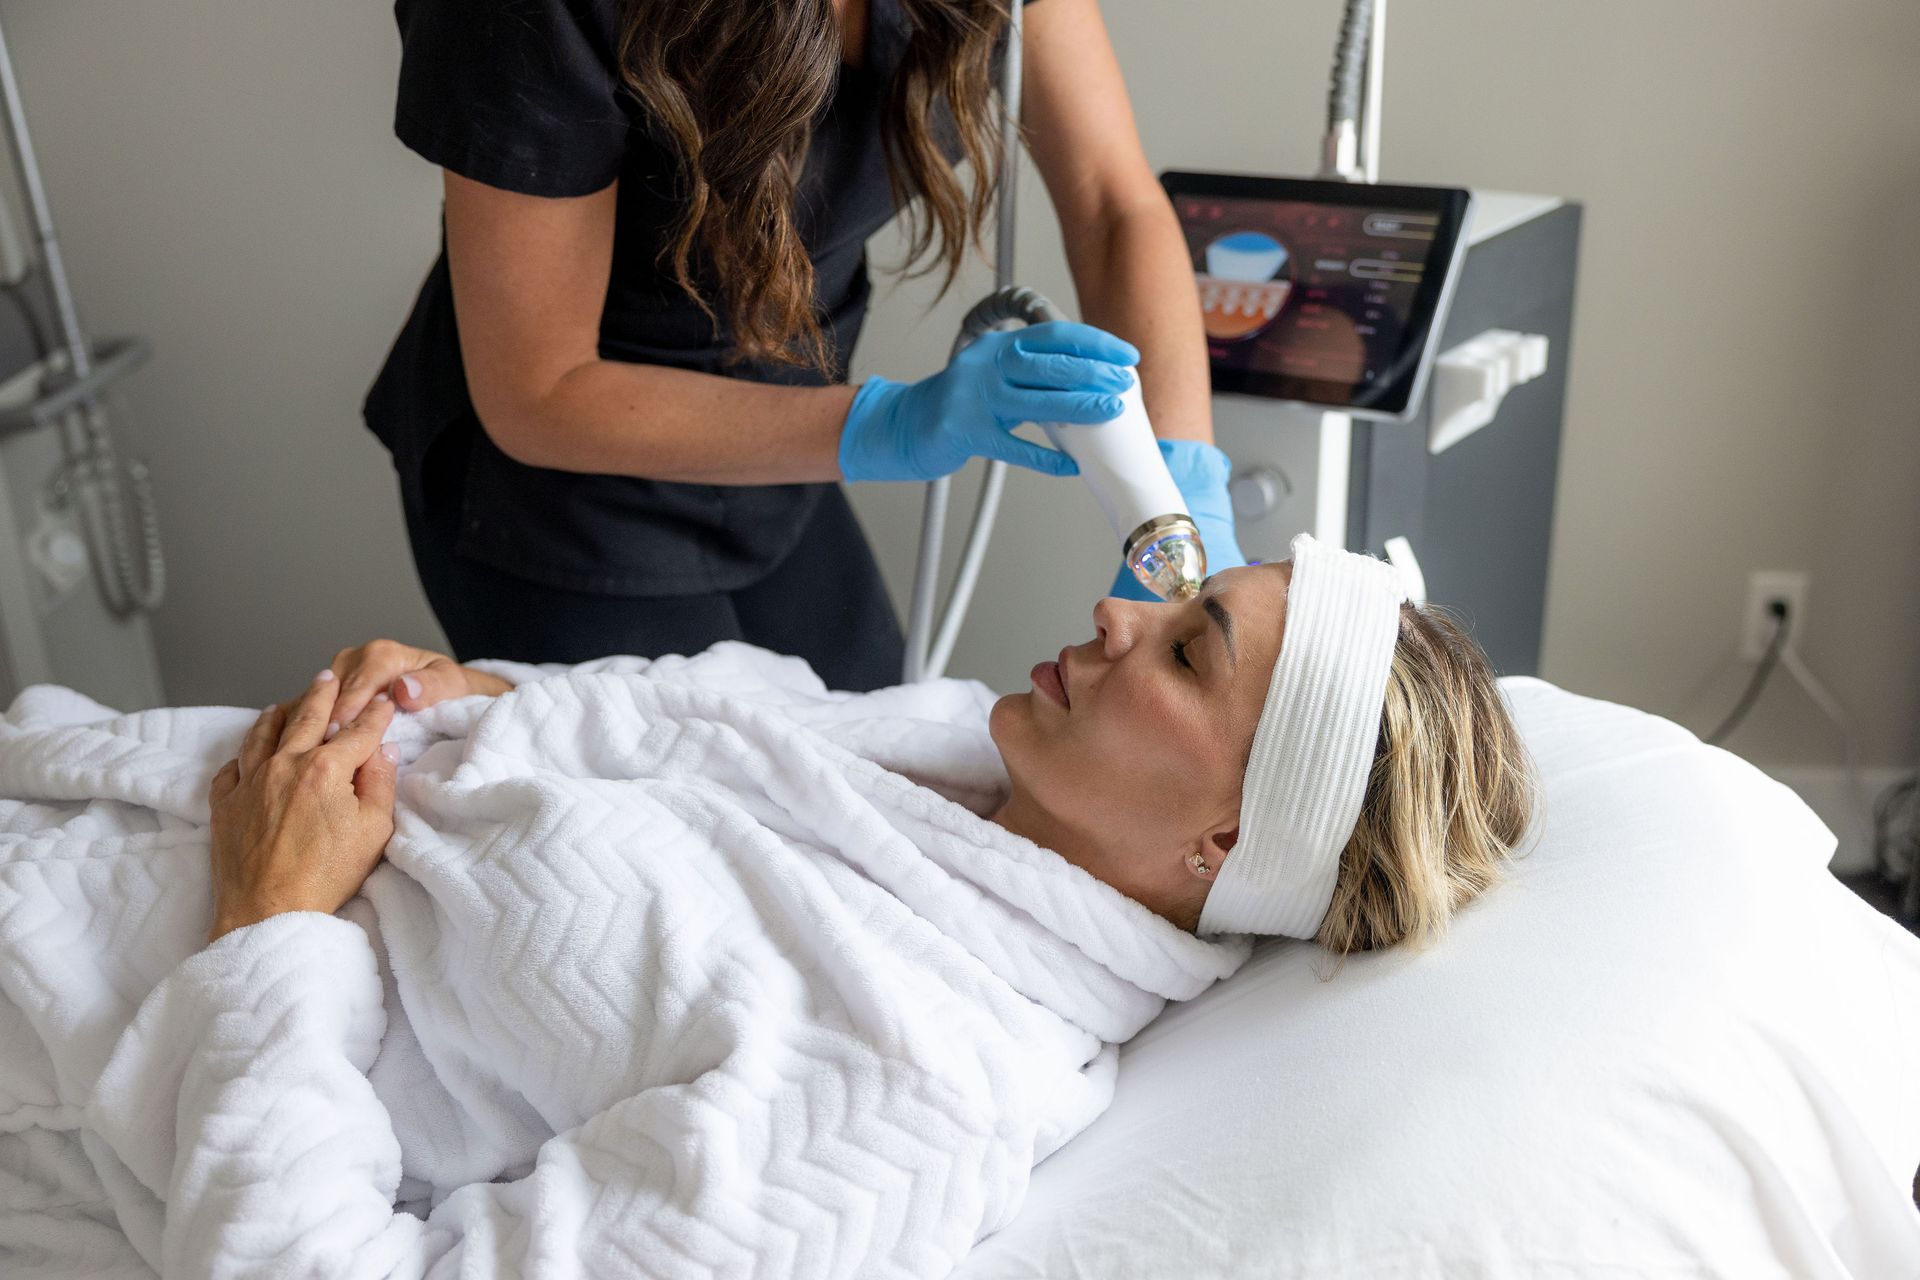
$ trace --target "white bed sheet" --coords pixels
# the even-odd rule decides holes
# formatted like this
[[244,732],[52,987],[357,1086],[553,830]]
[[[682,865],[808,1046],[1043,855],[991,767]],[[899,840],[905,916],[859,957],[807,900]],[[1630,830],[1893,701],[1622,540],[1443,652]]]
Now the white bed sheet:
[[1909,1190],[1920,1158],[1920,943],[1863,904],[1826,872],[1833,837],[1791,792],[1667,721],[1519,678],[1505,683],[1545,781],[1541,821],[1509,881],[1466,912],[1437,950],[1356,956],[1326,982],[1327,959],[1303,944],[1268,944],[1237,977],[1167,1014],[1124,1049],[1115,1105],[1082,1136],[1038,1168],[1022,1215],[975,1250],[957,1274],[967,1277],[1275,1276],[1434,1277],[1717,1276],[1920,1277],[1920,1220]]

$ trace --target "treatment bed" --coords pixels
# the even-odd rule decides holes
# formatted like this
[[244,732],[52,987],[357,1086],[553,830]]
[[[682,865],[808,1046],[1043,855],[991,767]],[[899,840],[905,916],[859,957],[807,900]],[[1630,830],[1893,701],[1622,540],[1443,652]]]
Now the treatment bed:
[[[1668,722],[1526,678],[1504,682],[1543,778],[1542,805],[1523,858],[1431,951],[1352,956],[1341,965],[1305,943],[1265,943],[1235,976],[1162,1015],[1124,1047],[1113,1106],[1034,1171],[1024,1206],[1008,1226],[981,1242],[953,1274],[975,1280],[1020,1276],[1531,1277],[1642,1276],[1909,1278],[1920,1274],[1920,1219],[1910,1191],[1920,1155],[1920,943],[1860,903],[1826,872],[1834,838],[1790,792]],[[77,1144],[0,1126],[0,1275],[45,1279],[96,1274],[150,1275],[126,1250]]]

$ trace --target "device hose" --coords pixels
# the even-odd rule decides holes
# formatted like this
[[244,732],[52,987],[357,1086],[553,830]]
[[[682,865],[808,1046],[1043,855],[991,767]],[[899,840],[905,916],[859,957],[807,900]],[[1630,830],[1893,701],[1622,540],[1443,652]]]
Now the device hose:
[[1372,18],[1373,0],[1347,0],[1333,63],[1328,103],[1328,122],[1330,128],[1342,121],[1358,119],[1364,92],[1368,36]]
[[[933,613],[951,488],[951,476],[928,482],[912,596],[909,604],[904,679],[913,682],[942,675],[970,600],[1005,485],[1006,463],[988,460],[955,587],[936,637],[934,633]],[[1048,302],[1028,289],[1029,299],[1017,301],[1012,297],[1016,242],[1018,161],[1023,83],[1024,5],[1011,4],[999,85],[1001,137],[996,170],[995,292],[969,312],[953,347],[956,352],[995,324],[1017,320],[1046,311],[1044,318],[1057,318]],[[991,320],[987,314],[1005,311]]]
[[1358,129],[1367,90],[1367,69],[1374,14],[1375,0],[1347,0],[1336,46],[1329,86],[1327,131],[1322,166],[1322,175],[1351,181],[1357,177]]
[[[997,460],[988,461],[955,580],[936,631],[934,605],[951,485],[950,476],[931,482],[923,516],[913,595],[909,607],[905,679],[913,681],[939,677],[950,659],[981,572],[988,543],[1005,486],[1006,464]],[[996,290],[977,303],[966,313],[952,348],[953,355],[989,331],[1062,319],[1062,315],[1045,296],[1026,286],[1010,286]]]
[[956,354],[986,332],[1017,323],[1023,326],[1059,320],[1064,318],[1045,296],[1026,286],[1010,286],[997,290],[977,303],[965,316],[951,353]]

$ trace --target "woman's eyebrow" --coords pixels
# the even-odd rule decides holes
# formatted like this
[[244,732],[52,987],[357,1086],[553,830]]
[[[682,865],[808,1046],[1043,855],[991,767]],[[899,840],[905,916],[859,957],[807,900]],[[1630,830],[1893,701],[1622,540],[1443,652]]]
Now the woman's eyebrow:
[[1231,614],[1220,602],[1217,597],[1209,595],[1202,600],[1203,607],[1209,617],[1218,625],[1229,656],[1231,665],[1237,665],[1237,656],[1234,635],[1234,622]]

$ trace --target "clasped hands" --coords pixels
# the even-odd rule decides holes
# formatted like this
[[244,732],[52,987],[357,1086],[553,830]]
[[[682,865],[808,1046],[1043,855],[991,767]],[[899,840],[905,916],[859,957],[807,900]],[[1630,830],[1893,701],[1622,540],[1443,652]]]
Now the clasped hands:
[[214,919],[207,941],[286,911],[334,912],[357,893],[382,858],[394,828],[395,753],[381,741],[397,709],[415,711],[449,698],[504,693],[509,682],[460,666],[444,655],[383,639],[343,651],[293,700],[267,708],[247,733],[238,755],[215,774],[210,787]]

